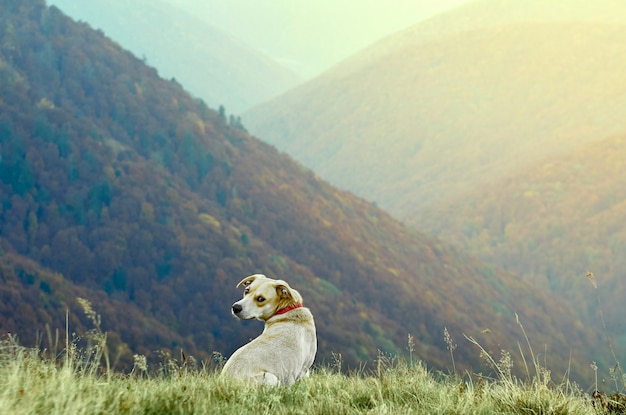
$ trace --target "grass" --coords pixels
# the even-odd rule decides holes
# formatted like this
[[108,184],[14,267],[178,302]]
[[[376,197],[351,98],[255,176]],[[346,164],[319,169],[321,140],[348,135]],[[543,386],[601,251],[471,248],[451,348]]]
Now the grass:
[[[277,388],[246,385],[219,376],[219,367],[198,365],[192,358],[182,357],[181,363],[167,356],[156,370],[149,371],[144,356],[135,356],[135,366],[129,375],[111,371],[106,350],[106,333],[101,332],[99,317],[85,301],[83,308],[95,327],[86,334],[87,344],[82,351],[77,347],[78,341],[65,341],[64,350],[57,354],[56,343],[47,350],[22,347],[12,335],[0,341],[0,414],[274,414],[582,414],[618,414],[626,412],[626,396],[618,392],[609,395],[599,392],[589,395],[567,381],[556,384],[551,381],[549,371],[537,364],[531,351],[530,361],[535,370],[526,369],[527,377],[524,381],[511,375],[511,358],[506,352],[497,361],[475,342],[484,359],[492,365],[496,377],[490,379],[474,375],[442,374],[429,371],[422,363],[381,355],[374,370],[346,375],[335,370],[342,365],[338,354],[334,366],[314,369],[312,375],[289,387]],[[454,345],[449,335],[444,335],[453,360]],[[410,352],[412,338],[408,338]]]
[[4,414],[227,414],[261,413],[274,414],[357,414],[361,413],[472,414],[515,413],[524,414],[588,414],[595,411],[590,398],[538,383],[526,384],[495,381],[479,381],[475,383],[452,377],[437,378],[420,364],[411,367],[402,363],[381,363],[377,373],[346,375],[336,373],[330,369],[320,369],[304,380],[285,388],[252,387],[221,378],[214,369],[200,369],[180,367],[177,371],[163,372],[150,376],[136,372],[131,375],[96,373],[76,363],[58,362],[44,357],[36,350],[21,347],[10,338],[2,342],[0,352],[0,412]]

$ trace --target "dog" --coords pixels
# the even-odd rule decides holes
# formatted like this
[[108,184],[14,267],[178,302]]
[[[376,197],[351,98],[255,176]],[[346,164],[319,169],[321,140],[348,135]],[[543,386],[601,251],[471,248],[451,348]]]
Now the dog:
[[245,286],[243,298],[232,305],[232,314],[239,319],[244,320],[257,319],[266,322],[262,334],[234,352],[223,367],[222,375],[237,379],[246,380],[266,385],[290,385],[303,377],[307,376],[315,358],[317,347],[316,331],[313,316],[309,309],[302,306],[302,296],[284,281],[269,278],[262,274],[257,274],[244,278],[236,287]]

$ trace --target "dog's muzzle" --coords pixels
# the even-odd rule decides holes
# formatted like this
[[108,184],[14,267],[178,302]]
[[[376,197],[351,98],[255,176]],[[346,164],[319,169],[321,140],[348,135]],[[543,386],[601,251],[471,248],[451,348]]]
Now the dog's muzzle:
[[234,303],[232,306],[232,310],[233,314],[238,315],[243,309],[242,305],[238,304],[239,303]]

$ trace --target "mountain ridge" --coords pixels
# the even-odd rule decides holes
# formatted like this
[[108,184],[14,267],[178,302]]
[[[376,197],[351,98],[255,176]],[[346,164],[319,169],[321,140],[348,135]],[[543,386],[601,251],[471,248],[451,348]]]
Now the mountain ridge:
[[616,40],[626,33],[626,24],[566,23],[528,23],[471,31],[400,49],[374,64],[361,67],[349,77],[334,77],[329,73],[244,114],[245,123],[251,131],[299,160],[332,183],[377,203],[408,223],[422,208],[505,172],[510,168],[606,135],[619,133],[623,127],[623,92],[626,86],[620,76],[625,57]]
[[99,29],[156,68],[165,79],[174,78],[196,96],[200,97],[213,108],[223,105],[227,111],[237,114],[257,103],[262,102],[300,83],[299,77],[267,56],[247,45],[233,36],[214,27],[196,17],[165,2],[139,0],[131,3],[119,0],[95,0],[87,3],[68,0],[48,0],[52,4],[76,18],[86,21],[92,26]]
[[593,4],[582,0],[558,0],[547,2],[536,0],[529,0],[522,3],[512,0],[501,1],[485,0],[474,0],[439,14],[379,40],[361,52],[341,62],[327,73],[332,75],[350,72],[356,67],[368,64],[394,49],[418,44],[467,31],[532,22],[557,23],[577,21],[581,22],[626,23],[626,6],[618,0],[602,0]]

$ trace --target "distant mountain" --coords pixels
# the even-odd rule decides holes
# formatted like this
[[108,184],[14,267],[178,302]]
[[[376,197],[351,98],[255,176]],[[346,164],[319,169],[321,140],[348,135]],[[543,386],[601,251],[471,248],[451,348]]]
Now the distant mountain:
[[234,35],[267,54],[305,78],[316,76],[344,59],[383,37],[447,9],[460,5],[468,0],[390,0],[347,1],[323,0],[310,1],[302,0],[274,0],[270,2],[242,0],[164,0]]
[[200,97],[213,109],[223,105],[229,113],[239,114],[246,109],[283,92],[301,82],[299,77],[267,56],[255,50],[241,41],[178,8],[159,0],[92,0],[88,1],[66,0],[48,0],[49,4],[55,5],[74,18],[87,22],[93,27],[100,30],[158,70],[161,76],[168,79],[174,78],[194,95]]
[[343,70],[353,71],[355,67],[369,64],[395,49],[403,48],[439,38],[468,31],[522,23],[597,22],[626,24],[626,3],[620,0],[602,0],[591,2],[584,0],[527,0],[523,1],[511,0],[473,0],[389,36],[375,43],[362,52],[350,58],[333,68],[335,75]]
[[[589,316],[597,322],[600,309],[609,324],[609,333],[619,341],[619,349],[623,350],[626,345],[626,324],[623,318],[623,300],[626,296],[626,255],[626,135],[623,134],[587,145],[557,157],[551,157],[525,167],[492,184],[436,207],[419,219],[423,228],[468,250],[486,261],[499,264],[524,276],[528,281],[562,296],[580,308],[590,307]],[[585,277],[588,271],[594,274],[598,288],[594,290],[592,282]],[[599,302],[591,301],[597,294]]]
[[[623,75],[626,56],[621,40],[626,38],[626,25],[601,22],[531,22],[511,23],[515,15],[480,28],[478,5],[484,11],[503,3],[520,12],[537,2],[476,2],[415,27],[372,47],[322,76],[245,113],[244,122],[251,131],[294,157],[334,184],[375,202],[409,224],[419,225],[419,213],[431,206],[468,191],[531,162],[622,131],[626,128],[626,79]],[[443,30],[446,22],[452,27],[459,21],[475,22],[467,31]],[[615,17],[624,16],[625,4],[615,8]],[[601,9],[602,2],[593,5]]]
[[451,366],[442,333],[445,325],[459,345],[454,355],[459,368],[482,368],[479,353],[463,340],[461,333],[477,336],[491,350],[517,346],[523,339],[514,319],[517,312],[536,347],[549,346],[548,364],[556,373],[570,372],[575,378],[584,379],[590,359],[598,360],[598,327],[584,327],[573,305],[546,295],[509,273],[482,263],[432,237],[414,233],[375,206],[330,186],[300,165],[250,135],[184,91],[177,83],[160,79],[156,71],[100,34],[36,0],[0,0],[0,184],[0,276],[1,280],[0,331],[18,332],[23,341],[33,343],[46,324],[64,335],[66,307],[70,309],[72,329],[88,326],[76,308],[75,295],[86,296],[103,315],[103,325],[113,339],[112,354],[120,356],[120,368],[133,354],[164,350],[178,357],[181,351],[208,360],[213,350],[227,355],[262,329],[258,323],[237,323],[230,315],[230,304],[242,294],[233,286],[244,276],[258,271],[285,279],[299,289],[316,317],[319,337],[318,363],[338,352],[352,368],[375,359],[378,353],[403,353],[408,333],[415,337],[415,355],[437,368]]

